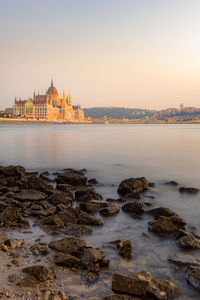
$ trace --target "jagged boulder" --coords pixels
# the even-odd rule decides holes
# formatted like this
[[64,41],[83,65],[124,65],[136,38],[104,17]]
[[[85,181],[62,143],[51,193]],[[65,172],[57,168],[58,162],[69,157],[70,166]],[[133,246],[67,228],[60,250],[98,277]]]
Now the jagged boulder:
[[188,265],[199,266],[200,268],[200,259],[197,257],[195,257],[191,255],[187,254],[175,253],[174,255],[170,255],[168,259],[173,262],[181,265],[186,265],[190,266]]
[[56,255],[54,258],[54,262],[58,265],[62,265],[70,268],[74,267],[78,267],[80,263],[80,259],[72,255],[68,254],[62,254],[60,255]]
[[14,177],[16,179],[22,179],[24,177],[25,173],[25,168],[21,166],[8,166],[6,167],[0,166],[0,175],[2,174],[3,176],[8,177]]
[[118,242],[119,254],[124,258],[129,258],[127,259],[131,258],[132,254],[132,244],[130,240],[126,240],[126,241],[119,243]]
[[90,201],[95,199],[96,200],[100,200],[102,199],[101,195],[100,195],[96,192],[94,188],[88,188],[86,187],[76,191],[75,194],[75,199],[78,201],[84,202],[85,201]]
[[199,188],[189,187],[180,187],[179,190],[180,193],[197,194],[200,190]]
[[84,203],[80,203],[79,208],[84,211],[88,213],[93,215],[94,214],[100,210],[101,208],[109,206],[107,202],[82,202]]
[[104,217],[108,217],[114,215],[118,213],[120,209],[119,209],[118,205],[110,204],[108,206],[100,210],[100,214],[104,216]]
[[8,206],[8,207],[4,209],[0,216],[0,227],[29,227],[29,223],[27,219],[23,217],[23,216],[20,210],[13,206]]
[[139,201],[134,201],[136,202],[131,202],[127,203],[122,206],[123,211],[128,212],[134,214],[141,214],[145,212],[146,210],[146,206],[143,202]]
[[97,263],[102,262],[106,255],[107,254],[103,251],[101,251],[96,249],[92,247],[88,247],[86,248],[85,248],[83,253],[81,257],[81,262],[83,266],[87,266],[91,264],[92,263]]
[[103,298],[102,300],[143,300],[140,298],[128,295],[123,294],[119,295],[115,294],[115,295],[108,296]]
[[23,190],[15,195],[15,199],[19,200],[20,201],[39,201],[43,200],[47,198],[47,194],[46,194],[43,192],[41,192],[37,190],[23,189],[25,190]]
[[184,230],[186,223],[182,218],[175,216],[168,217],[162,216],[157,219],[157,220],[149,222],[148,223],[148,228],[153,232],[159,234],[175,234],[180,230]]
[[69,184],[76,187],[77,186],[81,186],[86,185],[87,181],[87,177],[84,176],[84,175],[72,172],[67,172],[63,174],[59,174],[55,180],[57,184]]
[[190,266],[189,266],[186,272],[186,278],[191,285],[197,289],[200,290],[200,267]]
[[53,251],[60,252],[66,254],[70,254],[79,257],[85,249],[86,245],[84,241],[76,238],[68,237],[70,238],[66,238],[59,240],[53,241],[49,244],[49,248],[53,250]]
[[131,193],[131,194],[135,194],[143,192],[144,190],[148,188],[149,184],[149,183],[145,177],[140,177],[142,178],[131,178],[123,180],[120,184],[118,188],[118,193],[123,196],[124,196]]
[[159,208],[152,209],[147,211],[147,213],[154,216],[155,218],[156,219],[157,219],[162,216],[168,217],[175,216],[179,217],[175,212],[168,208],[162,207],[157,207]]
[[33,176],[29,177],[26,181],[26,187],[27,189],[36,190],[42,190],[46,188],[46,185],[42,179],[36,176]]
[[183,236],[178,239],[177,238],[177,242],[179,246],[180,247],[186,249],[196,249],[200,248],[200,240],[190,235],[185,235],[187,236]]
[[162,300],[166,300],[172,298],[177,295],[178,291],[178,289],[175,284],[169,281],[165,280],[161,281],[156,279],[152,277],[150,273],[144,271],[134,274],[132,274],[128,276],[122,275],[117,273],[113,275],[112,284],[112,290],[115,292],[120,293],[124,293],[130,295],[136,296],[140,296],[144,297],[147,294],[154,296],[158,299]]
[[26,273],[36,278],[38,281],[43,282],[47,281],[48,280],[53,280],[54,276],[53,272],[48,268],[45,266],[39,265],[35,265],[37,266],[32,266],[22,269],[22,272]]
[[49,202],[54,205],[63,204],[67,205],[68,206],[72,206],[74,202],[74,197],[71,191],[68,191],[64,193],[62,192],[56,193],[51,195],[48,199]]

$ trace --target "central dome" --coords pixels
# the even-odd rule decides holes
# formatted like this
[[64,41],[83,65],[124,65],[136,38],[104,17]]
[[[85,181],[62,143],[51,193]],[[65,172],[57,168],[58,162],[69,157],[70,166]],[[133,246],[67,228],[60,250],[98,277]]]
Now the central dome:
[[57,89],[53,86],[53,80],[51,80],[51,85],[48,89],[46,93],[47,97],[48,95],[50,99],[58,99],[59,96],[58,93]]

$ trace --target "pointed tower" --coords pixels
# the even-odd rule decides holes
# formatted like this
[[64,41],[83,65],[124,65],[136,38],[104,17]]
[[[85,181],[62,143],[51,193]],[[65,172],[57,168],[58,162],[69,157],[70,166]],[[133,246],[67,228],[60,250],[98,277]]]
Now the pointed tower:
[[53,76],[51,79],[51,87],[53,87]]
[[66,106],[66,101],[65,90],[63,89],[62,102],[62,106]]
[[72,102],[70,89],[69,89],[68,102],[69,105],[72,106]]
[[36,94],[34,89],[34,93],[33,98],[35,101]]

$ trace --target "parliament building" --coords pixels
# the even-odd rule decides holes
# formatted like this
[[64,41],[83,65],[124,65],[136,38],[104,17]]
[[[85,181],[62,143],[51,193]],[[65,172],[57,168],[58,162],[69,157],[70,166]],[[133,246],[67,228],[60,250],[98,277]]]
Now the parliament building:
[[37,96],[34,91],[33,99],[32,97],[27,100],[15,99],[13,111],[16,116],[36,119],[57,120],[73,122],[80,121],[84,120],[84,113],[79,105],[73,106],[72,102],[70,90],[66,98],[65,90],[60,98],[57,90],[53,84],[53,80],[51,80],[51,85],[48,89],[45,95],[40,95],[39,92]]

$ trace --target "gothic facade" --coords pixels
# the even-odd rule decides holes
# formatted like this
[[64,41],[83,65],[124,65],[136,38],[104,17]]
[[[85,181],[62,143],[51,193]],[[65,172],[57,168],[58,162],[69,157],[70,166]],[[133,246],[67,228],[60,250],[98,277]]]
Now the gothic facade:
[[14,114],[18,116],[29,118],[45,119],[50,120],[76,121],[82,121],[84,118],[84,113],[79,105],[73,106],[72,102],[70,90],[66,98],[64,89],[61,97],[60,98],[57,90],[53,84],[53,80],[51,80],[51,85],[48,89],[45,95],[40,95],[39,92],[37,96],[34,91],[33,99],[32,97],[27,100],[15,99],[13,110]]

